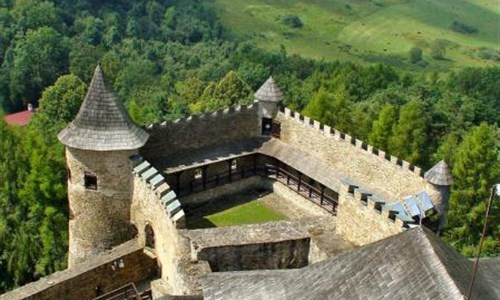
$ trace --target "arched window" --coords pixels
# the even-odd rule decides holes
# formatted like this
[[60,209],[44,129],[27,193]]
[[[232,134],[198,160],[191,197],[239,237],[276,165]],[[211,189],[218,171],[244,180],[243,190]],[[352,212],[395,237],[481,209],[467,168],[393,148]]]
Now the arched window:
[[145,228],[145,246],[149,248],[154,249],[155,247],[155,240],[154,233],[153,229],[150,224],[147,224]]

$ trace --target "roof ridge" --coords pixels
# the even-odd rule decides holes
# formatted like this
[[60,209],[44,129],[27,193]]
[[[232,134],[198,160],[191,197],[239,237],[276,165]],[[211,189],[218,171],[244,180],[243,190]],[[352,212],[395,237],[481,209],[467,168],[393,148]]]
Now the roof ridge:
[[[440,267],[443,272],[436,272],[438,276],[442,276],[445,282],[449,284],[455,291],[457,297],[460,296],[465,298],[466,291],[461,289],[461,285],[457,281],[447,266],[443,261],[435,246],[430,240],[435,238],[429,236],[435,233],[429,233],[430,230],[423,227],[419,227],[418,229],[423,238],[424,242],[427,243],[427,247],[422,247],[424,252],[425,251],[429,252],[431,255],[427,256],[431,259]],[[443,241],[439,241],[443,243]]]

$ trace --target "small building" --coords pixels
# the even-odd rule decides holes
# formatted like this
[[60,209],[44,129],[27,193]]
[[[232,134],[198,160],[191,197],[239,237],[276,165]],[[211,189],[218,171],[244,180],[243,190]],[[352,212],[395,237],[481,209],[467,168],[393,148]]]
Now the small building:
[[7,115],[4,117],[4,121],[9,125],[14,126],[24,126],[28,125],[34,112],[34,108],[33,108],[32,104],[28,104],[28,109],[15,113]]

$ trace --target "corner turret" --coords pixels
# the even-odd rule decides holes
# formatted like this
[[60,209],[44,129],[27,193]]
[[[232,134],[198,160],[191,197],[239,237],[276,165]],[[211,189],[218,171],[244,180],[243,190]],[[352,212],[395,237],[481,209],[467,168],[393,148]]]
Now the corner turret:
[[255,94],[255,100],[258,104],[258,113],[261,124],[262,130],[262,135],[270,135],[273,130],[273,120],[276,116],[278,112],[279,108],[279,103],[284,99],[283,94],[271,76],[258,90]]
[[271,77],[256,91],[255,95],[255,99],[259,104],[259,113],[261,117],[268,118],[274,118],[278,111],[280,101],[282,101],[284,97],[282,92],[277,85],[271,75]]
[[451,186],[453,183],[453,178],[449,167],[445,161],[441,160],[424,174],[424,178],[430,183],[437,193],[436,197],[438,200],[439,205],[436,205],[436,209],[441,215],[439,225],[438,234],[444,226],[446,222],[446,215],[448,208],[449,197],[450,197]]
[[148,138],[148,134],[132,122],[122,105],[117,100],[115,96],[106,85],[101,69],[97,66],[85,98],[76,117],[58,136],[59,140],[66,146],[66,158],[68,169],[68,195],[70,211],[69,232],[69,267],[101,252],[120,244],[132,238],[133,229],[130,223],[130,206],[133,189],[133,180],[129,157],[137,153],[139,148],[143,146]]

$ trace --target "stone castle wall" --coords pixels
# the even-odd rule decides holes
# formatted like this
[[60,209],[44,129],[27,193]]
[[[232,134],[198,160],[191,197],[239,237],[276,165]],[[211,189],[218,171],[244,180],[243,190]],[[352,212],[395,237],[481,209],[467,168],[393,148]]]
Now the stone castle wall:
[[176,120],[172,122],[167,122],[151,125],[146,128],[150,136],[149,140],[141,150],[141,154],[150,160],[154,161],[161,159],[170,154],[184,150],[188,150],[216,144],[223,144],[254,137],[260,135],[260,121],[258,118],[258,104],[253,104],[249,106],[230,107],[226,109],[200,115]]
[[389,216],[389,211],[384,211],[380,210],[375,207],[375,202],[370,199],[363,200],[363,194],[357,191],[349,192],[349,185],[342,185],[339,195],[339,203],[336,221],[338,225],[336,229],[344,238],[356,245],[361,246],[395,235],[405,230],[403,222],[398,218],[391,219]]
[[[203,249],[197,254],[197,258],[208,262],[212,272],[224,272],[249,270],[280,269],[301,268],[308,265],[308,261],[310,242],[309,238],[279,241],[274,242],[240,245],[223,246]],[[241,234],[248,234],[246,231]]]
[[[118,245],[132,238],[130,219],[130,200],[132,196],[132,177],[130,170],[129,156],[135,153],[135,151],[112,151],[104,152],[90,151],[67,148],[66,157],[69,172],[68,185],[68,193],[70,213],[69,228],[69,266],[82,261],[86,258]],[[84,184],[84,177],[87,171],[97,177],[97,189],[87,189]]]
[[421,176],[421,169],[393,156],[387,159],[384,151],[377,150],[363,142],[310,119],[286,108],[284,112],[279,112],[276,118],[281,124],[281,140],[287,143],[322,159],[329,164],[330,168],[362,184],[364,188],[370,190],[383,197],[388,197],[391,202],[416,193],[423,190],[433,193],[434,189]]
[[[141,246],[134,241],[130,241],[115,248],[109,252],[105,252],[90,258],[83,262],[63,271],[57,272],[6,294],[0,295],[0,299],[5,300],[31,299],[36,300],[71,299],[92,299],[96,297],[98,291],[101,294],[110,292],[126,284],[133,282],[138,282],[156,274],[156,261],[145,254]],[[123,267],[118,266],[121,261]]]
[[146,246],[146,226],[151,226],[154,233],[154,248],[153,250],[158,258],[158,263],[161,270],[161,276],[173,290],[171,291],[173,294],[185,292],[188,288],[180,275],[178,271],[179,260],[184,256],[185,249],[189,250],[189,246],[182,244],[185,242],[179,235],[175,224],[170,217],[165,207],[160,201],[160,197],[141,177],[137,176],[134,179],[134,192],[132,200],[131,213],[130,220],[137,227],[138,233],[138,241],[142,246]]

